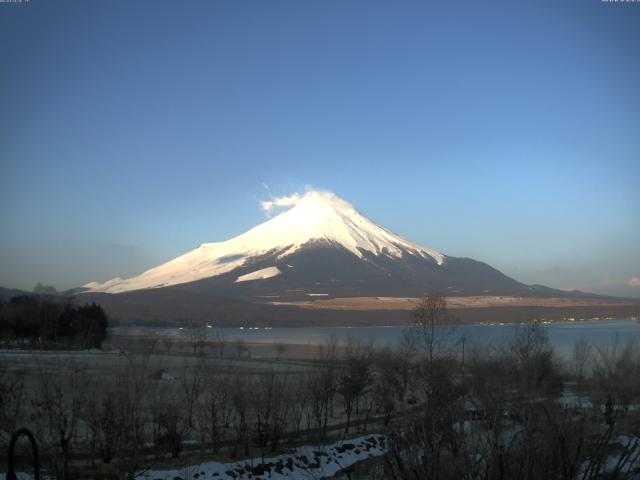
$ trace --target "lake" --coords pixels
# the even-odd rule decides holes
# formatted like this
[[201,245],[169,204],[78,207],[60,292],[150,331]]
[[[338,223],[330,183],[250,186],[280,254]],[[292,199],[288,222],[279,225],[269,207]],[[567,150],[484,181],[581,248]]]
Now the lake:
[[[324,343],[334,337],[343,342],[354,337],[364,341],[371,341],[378,346],[393,345],[400,341],[407,327],[389,326],[391,327],[307,327],[301,328],[291,327],[285,328],[281,327],[269,329],[261,328],[238,328],[216,327],[206,329],[207,335],[212,337],[221,334],[229,341],[241,339],[249,343],[281,343],[307,345],[315,345]],[[562,357],[569,354],[576,341],[583,339],[596,346],[601,346],[617,342],[640,341],[640,320],[618,319],[616,320],[588,320],[545,324],[551,344]],[[457,339],[465,337],[466,346],[498,346],[506,344],[513,339],[517,330],[521,326],[509,324],[499,324],[487,325],[473,324],[457,326],[452,335]],[[188,337],[201,333],[203,329],[194,330],[190,328],[166,327],[159,328],[149,327],[114,327],[114,332],[124,333],[123,328],[128,333],[150,335]]]

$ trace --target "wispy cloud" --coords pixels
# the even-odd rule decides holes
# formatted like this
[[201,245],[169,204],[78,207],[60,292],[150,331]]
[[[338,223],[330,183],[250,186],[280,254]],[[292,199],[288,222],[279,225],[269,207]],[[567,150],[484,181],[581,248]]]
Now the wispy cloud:
[[319,201],[325,204],[330,204],[337,208],[354,208],[350,203],[340,198],[332,192],[325,190],[317,189],[307,184],[304,193],[295,192],[290,195],[276,197],[272,197],[268,200],[260,201],[261,210],[269,217],[275,213],[279,213],[284,210],[294,207],[304,201]]
[[301,201],[302,197],[299,193],[295,193],[288,196],[274,197],[269,200],[261,201],[260,205],[264,213],[268,216],[278,207],[286,208],[295,206]]

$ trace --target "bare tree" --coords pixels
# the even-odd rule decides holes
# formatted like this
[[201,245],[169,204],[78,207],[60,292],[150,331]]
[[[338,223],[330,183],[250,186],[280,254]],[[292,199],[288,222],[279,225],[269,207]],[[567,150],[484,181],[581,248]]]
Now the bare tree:
[[145,427],[148,423],[147,412],[150,398],[155,398],[151,382],[149,382],[150,366],[150,360],[155,349],[155,342],[146,353],[126,353],[122,355],[122,365],[116,375],[116,383],[114,387],[115,399],[118,411],[118,418],[121,423],[120,453],[118,457],[118,467],[122,477],[128,480],[133,480],[135,474],[142,466],[144,461],[143,448],[145,441]]
[[10,373],[2,366],[0,370],[0,409],[0,449],[7,447],[12,434],[18,427],[23,420],[26,414],[24,406],[26,395],[24,382],[16,375]]
[[250,386],[244,377],[237,376],[233,380],[230,399],[231,400],[232,410],[230,421],[235,433],[231,455],[233,457],[237,456],[239,446],[242,446],[245,457],[249,455],[249,418]]
[[605,410],[610,410],[608,414],[618,416],[624,415],[630,405],[640,400],[640,345],[636,342],[630,341],[622,344],[617,340],[611,345],[598,346],[594,360],[593,379],[598,388],[594,395],[596,401],[605,406]]
[[452,375],[453,371],[449,366],[442,365],[438,359],[431,364],[422,365],[423,369],[428,370],[428,375],[420,375],[416,377],[420,382],[426,400],[419,410],[410,412],[391,427],[391,446],[387,460],[389,469],[393,472],[393,477],[405,479],[443,479],[464,478],[453,473],[455,463],[453,459],[458,457],[462,448],[464,435],[462,416],[459,401],[460,393]]
[[178,458],[181,451],[185,432],[189,427],[179,408],[177,398],[167,393],[163,398],[157,420],[159,432],[157,442],[159,447],[165,449],[171,454],[172,458]]
[[119,408],[117,395],[111,386],[100,400],[94,396],[90,397],[87,412],[87,417],[92,436],[92,444],[97,447],[100,457],[105,464],[109,463],[117,456],[123,434],[122,430],[123,426],[122,412]]
[[413,315],[415,323],[415,327],[416,346],[426,357],[429,363],[433,362],[435,356],[447,351],[452,340],[454,329],[453,318],[449,313],[447,307],[446,298],[441,294],[430,294],[420,299],[413,311]]
[[236,351],[237,357],[239,358],[246,354],[248,355],[249,353],[249,348],[246,344],[244,338],[239,338],[235,340],[234,345],[233,345]]
[[408,397],[409,402],[415,402],[416,388],[416,382],[410,381],[412,374],[412,369],[417,352],[416,339],[412,329],[404,329],[398,345],[396,349],[398,361],[398,369],[400,376],[400,387],[398,390],[398,400],[403,401]]
[[223,374],[214,369],[210,369],[206,372],[204,392],[198,404],[198,408],[201,430],[201,442],[203,446],[208,436],[210,438],[212,453],[217,454],[221,444],[226,438],[225,432],[229,427],[233,410],[232,398],[234,385],[229,375]]
[[576,380],[581,381],[584,377],[589,364],[592,358],[592,353],[593,349],[591,344],[583,336],[575,343],[572,351],[571,366],[572,373]]
[[195,359],[195,363],[185,358],[180,379],[180,384],[182,388],[183,400],[183,404],[186,410],[186,421],[188,429],[193,427],[194,408],[199,398],[203,391],[204,385],[205,358],[200,355]]
[[277,354],[276,359],[279,360],[283,354],[287,351],[288,347],[288,345],[282,342],[279,342],[275,344],[276,356]]
[[207,329],[196,326],[193,326],[189,331],[189,338],[191,347],[194,355],[199,356],[203,356],[207,345]]
[[345,433],[349,432],[350,425],[353,411],[355,410],[356,418],[359,418],[360,407],[362,398],[371,381],[371,374],[369,356],[369,351],[358,342],[352,339],[347,343],[345,365],[339,378],[337,389],[343,400],[346,419]]
[[264,448],[270,443],[272,451],[275,451],[285,427],[288,410],[288,404],[285,393],[286,385],[283,379],[283,375],[274,371],[270,371],[259,376],[256,385],[257,394],[251,405],[255,422],[255,433],[254,431],[255,442],[264,456]]
[[296,435],[300,433],[301,426],[304,415],[307,411],[309,406],[310,384],[309,377],[306,375],[298,375],[294,380],[290,380],[287,386],[287,390],[289,393],[291,420]]
[[402,398],[398,391],[402,388],[403,377],[402,364],[402,357],[389,349],[385,349],[377,352],[375,359],[376,373],[373,380],[373,397],[377,410],[384,414],[384,424],[388,425],[391,419],[392,414],[396,408],[398,399]]
[[321,439],[325,436],[329,418],[331,416],[336,389],[337,371],[338,365],[337,352],[338,342],[336,337],[333,336],[324,344],[319,345],[318,352],[317,365],[309,374],[307,378],[309,387],[310,416],[313,420],[314,426],[318,429]]
[[49,365],[38,362],[37,374],[38,378],[38,384],[32,403],[34,414],[34,420],[38,426],[41,441],[54,461],[53,467],[58,478],[66,479],[70,478],[69,463],[71,454],[72,444],[85,409],[88,386],[86,370],[73,362],[68,361],[56,361]]
[[537,323],[532,323],[517,328],[514,339],[508,347],[507,353],[510,357],[511,376],[514,386],[522,398],[532,400],[541,396],[547,398],[557,397],[562,388],[562,383],[558,365],[555,359],[553,350],[548,337],[548,331],[544,325]]
[[167,354],[170,353],[170,352],[174,345],[173,338],[170,336],[164,336],[162,339],[162,345]]
[[219,357],[223,357],[224,355],[225,348],[228,342],[227,337],[223,331],[216,329],[212,335],[212,339],[214,347],[217,351]]

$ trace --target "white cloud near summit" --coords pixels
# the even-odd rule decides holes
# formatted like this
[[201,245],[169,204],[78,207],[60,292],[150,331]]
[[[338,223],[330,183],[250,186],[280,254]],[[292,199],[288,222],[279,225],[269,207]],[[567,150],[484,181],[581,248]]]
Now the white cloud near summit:
[[305,201],[313,201],[332,206],[339,209],[348,209],[353,207],[350,203],[342,199],[332,192],[325,190],[319,190],[307,185],[306,190],[303,194],[296,192],[288,196],[274,197],[268,200],[262,201],[260,203],[261,208],[265,214],[269,217],[275,212],[279,213],[283,210],[287,210]]
[[265,214],[269,215],[278,207],[292,207],[298,204],[302,197],[299,193],[295,193],[289,196],[275,197],[270,200],[262,201],[261,200],[260,205]]

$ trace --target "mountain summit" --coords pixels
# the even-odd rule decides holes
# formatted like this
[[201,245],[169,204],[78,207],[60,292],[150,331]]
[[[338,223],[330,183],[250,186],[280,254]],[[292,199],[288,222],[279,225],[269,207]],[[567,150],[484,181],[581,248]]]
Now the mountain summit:
[[267,214],[281,208],[280,213],[243,234],[223,242],[207,243],[168,262],[128,279],[117,278],[101,283],[92,282],[81,287],[82,294],[107,295],[115,301],[128,302],[133,294],[142,309],[152,308],[159,300],[190,307],[218,301],[220,305],[229,305],[232,299],[243,302],[279,304],[316,298],[367,297],[417,297],[429,292],[441,292],[449,296],[505,295],[534,297],[573,296],[577,292],[563,292],[545,287],[524,285],[486,264],[472,259],[448,256],[413,243],[376,224],[362,215],[348,202],[329,192],[310,191],[302,195],[296,194],[261,203]]
[[[526,285],[511,278],[485,263],[471,259],[449,256],[411,242],[376,224],[359,213],[351,204],[329,192],[310,191],[262,202],[262,207],[272,218],[240,235],[224,242],[208,243],[132,278],[116,278],[103,283],[92,282],[77,290],[79,302],[95,301],[104,306],[112,317],[122,321],[212,322],[218,325],[256,325],[377,324],[406,323],[409,318],[406,308],[411,308],[416,297],[436,291],[458,299],[461,305],[477,305],[475,309],[465,309],[466,319],[495,321],[495,315],[517,314],[509,308],[487,309],[487,305],[509,305],[516,300],[537,309],[540,302],[581,301],[593,296],[579,292],[567,292],[537,285]],[[540,310],[523,310],[518,315],[530,316]],[[579,310],[561,314],[568,316],[582,315]],[[595,314],[608,313],[594,310]]]
[[[265,256],[274,256],[274,264],[236,277],[235,282],[267,279],[278,275],[282,272],[275,263],[309,246],[321,244],[346,250],[361,260],[371,257],[385,256],[399,260],[412,256],[436,265],[443,265],[446,261],[446,256],[433,250],[412,243],[376,224],[359,213],[351,204],[329,192],[310,191],[303,195],[290,197],[289,203],[292,207],[241,235],[226,241],[214,243],[206,243],[191,251],[139,275],[128,279],[116,278],[103,283],[92,282],[84,285],[85,289],[93,292],[120,293],[133,290],[165,287],[192,282],[224,274],[248,265]],[[275,203],[263,202],[270,211]]]

